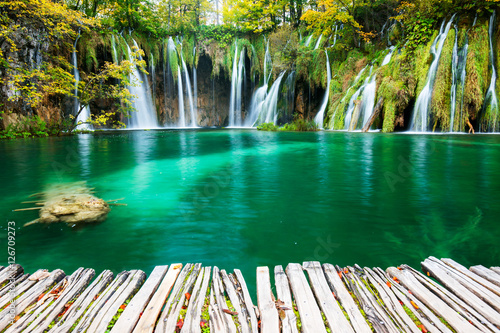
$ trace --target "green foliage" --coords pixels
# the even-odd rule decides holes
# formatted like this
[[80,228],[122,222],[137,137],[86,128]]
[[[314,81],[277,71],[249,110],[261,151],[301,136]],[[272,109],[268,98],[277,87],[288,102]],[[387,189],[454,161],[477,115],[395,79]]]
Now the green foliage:
[[39,137],[45,137],[49,136],[60,135],[72,126],[72,121],[68,120],[59,121],[57,120],[46,121],[37,115],[27,117],[22,117],[19,122],[8,125],[6,129],[0,132],[0,139],[28,138]]
[[318,127],[314,120],[305,120],[301,118],[296,114],[292,123],[286,123],[281,127],[277,126],[272,123],[263,123],[257,126],[257,130],[266,131],[295,131],[299,132],[310,131],[317,131]]
[[416,50],[417,47],[423,44],[427,44],[433,36],[436,20],[432,18],[427,18],[421,17],[421,14],[417,12],[414,16],[412,15],[407,23],[407,30],[408,34],[406,47],[410,50],[409,54]]

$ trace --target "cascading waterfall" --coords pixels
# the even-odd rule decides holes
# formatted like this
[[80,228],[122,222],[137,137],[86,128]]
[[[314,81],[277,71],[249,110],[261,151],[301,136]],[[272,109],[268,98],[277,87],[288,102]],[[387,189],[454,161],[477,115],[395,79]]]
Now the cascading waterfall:
[[494,11],[490,17],[489,26],[489,46],[490,48],[489,57],[491,68],[492,73],[489,87],[486,94],[484,105],[483,117],[480,131],[499,132],[499,122],[498,115],[499,109],[498,102],[496,94],[496,81],[497,77],[496,73],[494,53],[493,44],[492,40],[494,31],[495,16],[496,12]]
[[237,126],[238,127],[242,126],[242,87],[244,79],[245,73],[244,61],[245,59],[245,51],[244,47],[241,51],[238,59],[238,48],[235,43],[235,52],[233,62],[233,68],[231,84],[230,106],[229,111],[229,126],[233,127]]
[[389,52],[385,57],[381,65],[381,66],[385,66],[385,65],[389,64],[390,61],[392,56],[395,49],[395,46],[391,46],[389,49]]
[[258,117],[255,125],[272,122],[272,123],[276,124],[278,115],[277,110],[277,104],[279,92],[279,88],[283,77],[286,71],[283,71],[276,80],[271,87],[268,93],[263,101],[256,106],[258,113]]
[[415,104],[412,122],[410,127],[412,131],[424,132],[428,131],[428,120],[430,105],[434,83],[438,67],[442,49],[455,15],[454,14],[445,27],[445,20],[441,25],[439,33],[431,47],[431,53],[434,57],[428,72],[426,85],[420,93]]
[[310,43],[313,36],[312,34],[306,39],[305,46],[308,47]]
[[265,54],[264,59],[264,70],[263,74],[264,84],[255,91],[252,97],[250,105],[250,110],[245,120],[245,126],[250,127],[257,125],[257,121],[259,117],[261,110],[262,105],[268,94],[268,87],[269,83],[272,73],[272,63],[269,51],[269,39],[266,44]]
[[361,128],[364,128],[367,124],[370,118],[373,113],[376,93],[376,74],[371,76],[369,83],[366,86],[363,92],[362,98],[362,102],[360,115],[363,114],[363,123]]
[[[193,89],[194,107],[194,111],[197,116],[198,114],[198,95],[197,76],[197,69],[195,63],[196,63],[195,60],[193,60]],[[197,59],[196,58],[196,46],[194,46],[193,51],[193,59]]]
[[[370,70],[370,74],[365,80],[363,84],[352,96],[349,102],[347,112],[345,118],[344,129],[348,130],[351,124],[353,112],[355,108],[356,104],[355,102],[368,84],[372,73],[373,66],[371,66]],[[362,73],[365,69],[366,67],[362,69],[358,75],[355,80],[354,86],[359,79]]]
[[465,39],[465,44],[461,49],[459,53],[458,64],[458,72],[460,72],[459,83],[461,86],[460,97],[461,95],[460,104],[460,115],[458,128],[459,132],[464,130],[463,114],[464,106],[464,96],[466,76],[466,66],[468,50],[468,37],[466,34]]
[[[129,91],[136,96],[132,104],[135,109],[135,111],[131,113],[128,123],[128,128],[145,129],[154,128],[158,127],[157,117],[153,106],[149,89],[146,79],[140,79],[143,77],[135,65],[130,79],[136,83],[128,87]],[[131,60],[131,50],[128,44],[126,42],[129,60]],[[133,40],[135,47],[138,47],[136,41]],[[142,61],[142,56],[138,58]]]
[[156,88],[155,81],[156,83],[155,76],[155,69],[154,58],[152,53],[150,53],[150,73],[152,85],[152,92],[153,100],[152,98],[153,105],[155,104]]
[[113,60],[116,65],[119,61],[117,52],[116,48],[116,44],[115,37],[114,35],[110,36],[112,37],[112,44],[113,56]]
[[318,113],[315,117],[314,120],[318,127],[322,129],[323,127],[324,117],[324,113],[326,109],[328,103],[330,86],[331,76],[331,71],[328,54],[326,50],[325,51],[327,67],[327,85],[324,97],[320,108]]
[[179,111],[178,109],[179,115],[179,120],[178,127],[182,127],[180,128],[186,127],[185,113],[184,106],[183,87],[181,70],[179,66],[178,67],[178,97]]
[[194,108],[194,105],[192,91],[189,74],[186,64],[184,60],[181,51],[181,60],[185,76],[186,86],[186,90],[187,92],[190,110],[190,126],[193,127],[197,127],[196,122],[197,120]]
[[458,56],[458,29],[456,24],[454,25],[455,35],[455,39],[453,48],[452,53],[452,83],[450,91],[450,127],[449,131],[453,133],[454,127],[454,123],[456,107],[456,93],[458,81],[458,63],[459,65]]
[[[87,130],[91,129],[91,125],[84,123],[89,120],[90,116],[90,109],[88,105],[83,108],[80,113],[81,105],[79,101],[78,97],[75,97],[74,112],[74,116],[78,115],[76,121],[77,123],[81,122],[82,124],[78,125],[77,128],[79,130]],[[75,78],[74,93],[75,96],[78,96],[78,85],[80,78],[79,71],[77,67],[77,61],[76,48],[77,44],[80,34],[76,38],[72,55],[73,74]]]
[[295,71],[291,71],[284,83],[283,91],[284,95],[283,111],[282,120],[285,122],[289,122],[293,120],[293,116],[295,97],[295,81],[296,75]]
[[314,50],[318,49],[320,45],[322,38],[322,34],[321,34],[318,39],[315,45]]
[[338,25],[335,25],[334,40],[333,45],[332,43],[331,47],[334,47],[336,43],[337,39],[337,33]]

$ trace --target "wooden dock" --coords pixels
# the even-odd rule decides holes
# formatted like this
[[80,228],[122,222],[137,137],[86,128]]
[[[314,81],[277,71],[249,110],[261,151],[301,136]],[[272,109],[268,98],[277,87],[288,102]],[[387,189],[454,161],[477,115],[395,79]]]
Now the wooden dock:
[[0,332],[49,332],[53,333],[78,332],[144,333],[149,332],[214,333],[225,332],[262,333],[382,332],[386,333],[407,332],[417,333],[422,332],[500,332],[500,267],[473,266],[469,269],[451,260],[431,257],[422,262],[423,274],[409,266],[391,267],[385,271],[379,268],[341,267],[315,262],[277,266],[270,272],[268,267],[257,267],[257,295],[252,299],[241,271],[235,269],[232,274],[214,267],[204,267],[200,264],[176,264],[156,267],[148,278],[141,270],[124,271],[114,276],[111,271],[104,271],[95,278],[95,270],[81,268],[68,276],[61,270],[52,271],[40,270],[32,274],[25,274],[22,267],[16,264],[0,268]]

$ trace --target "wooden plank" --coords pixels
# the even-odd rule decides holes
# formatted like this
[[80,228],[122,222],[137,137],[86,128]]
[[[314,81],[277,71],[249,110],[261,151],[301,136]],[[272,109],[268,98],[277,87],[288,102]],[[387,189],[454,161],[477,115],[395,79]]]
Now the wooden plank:
[[70,307],[56,324],[48,333],[64,333],[69,332],[72,327],[81,317],[85,312],[91,303],[96,300],[98,296],[107,286],[113,279],[113,272],[106,270],[101,273],[85,291]]
[[[0,290],[0,300],[5,295],[9,293],[9,292],[12,288],[12,284],[13,282],[14,283],[16,294],[19,295],[18,290],[18,286],[26,280],[31,275],[27,274],[21,274],[12,282],[12,281],[8,283],[2,288]],[[0,308],[1,310],[1,306]]]
[[351,296],[346,288],[334,266],[330,264],[323,264],[323,268],[328,282],[331,288],[335,294],[340,303],[348,315],[351,324],[356,332],[363,333],[372,333],[371,329]]
[[[389,278],[383,270],[379,268],[375,268],[374,271],[381,279],[390,283],[391,283],[391,288],[398,300],[404,304],[416,317],[424,326],[428,331],[436,333],[451,333],[451,331],[443,324],[440,321],[427,307],[414,297],[405,289],[397,283]],[[434,320],[438,321],[436,325]],[[443,330],[440,330],[442,326]]]
[[144,282],[146,275],[142,270],[131,270],[128,279],[124,282],[116,292],[101,309],[97,316],[93,319],[92,323],[85,333],[96,333],[105,332],[109,324],[118,311],[121,305],[137,291]]
[[500,326],[500,317],[498,313],[468,288],[461,283],[461,279],[456,275],[449,274],[444,267],[432,260],[426,259],[422,264],[423,269],[428,272],[447,288],[481,314],[488,320],[495,325]]
[[81,271],[76,271],[74,277],[68,284],[66,288],[62,291],[57,299],[46,311],[42,312],[38,318],[30,326],[36,328],[31,332],[36,333],[43,333],[64,309],[67,303],[79,296],[88,285],[95,275],[95,271],[92,269],[81,269]]
[[20,276],[24,273],[24,270],[22,266],[18,264],[11,264],[0,272],[0,285],[1,285],[13,278],[15,279]]
[[139,320],[141,314],[157,289],[160,283],[166,274],[169,266],[156,266],[144,284],[126,307],[111,330],[111,333],[131,333]]
[[164,303],[163,309],[158,320],[156,328],[153,330],[157,333],[159,332],[163,333],[166,332],[166,324],[171,312],[172,308],[172,304],[179,299],[182,288],[194,266],[195,265],[187,263],[179,274],[171,290],[170,295],[166,303]]
[[73,332],[85,332],[92,323],[94,319],[105,305],[113,296],[124,282],[125,282],[131,273],[124,271],[119,273],[116,277],[106,289],[101,294],[90,306],[84,313],[74,329]]
[[81,276],[84,268],[80,268],[71,275],[66,277],[55,285],[53,288],[34,304],[25,310],[25,314],[5,331],[5,333],[9,333],[20,332],[27,328],[30,325],[29,331],[36,328],[38,323],[46,317],[43,314],[51,311],[53,305],[51,302],[56,296],[69,290],[76,279]]
[[328,327],[333,330],[344,333],[355,333],[349,322],[345,317],[342,311],[327,283],[324,273],[319,262],[304,262],[303,267],[307,272],[309,277],[309,281],[317,301],[327,321]]
[[198,276],[201,269],[201,264],[199,263],[194,265],[187,278],[183,286],[179,290],[177,294],[170,297],[175,296],[172,301],[170,311],[168,314],[167,320],[165,323],[165,327],[163,332],[175,332],[181,310],[184,305],[186,301],[186,293],[191,293],[195,282]]
[[391,333],[395,333],[399,332],[399,328],[388,311],[379,304],[377,298],[372,290],[364,285],[369,283],[360,276],[365,274],[360,267],[356,265],[354,269],[353,267],[348,267],[348,273],[345,274],[347,278],[354,282],[353,286],[358,290],[356,294],[368,319],[377,332],[379,331]]
[[449,325],[459,333],[474,333],[481,331],[472,325],[455,311],[452,309],[442,300],[420,284],[412,274],[406,270],[401,270],[401,271],[394,267],[389,267],[386,271],[392,278],[396,278],[406,288],[411,291],[412,294],[430,309],[447,321]]
[[242,304],[240,304],[240,300],[233,284],[230,280],[225,270],[221,270],[220,275],[226,292],[232,305],[237,313],[237,318],[240,325],[240,331],[244,333],[250,333],[251,331],[250,327],[251,325],[249,316],[245,310],[245,313],[242,309]]
[[498,287],[500,287],[500,275],[499,273],[485,267],[481,265],[478,265],[470,267],[470,271],[482,277]]
[[394,319],[396,319],[399,325],[399,326],[403,328],[405,332],[421,333],[421,331],[407,314],[397,298],[386,282],[389,281],[384,281],[369,268],[365,267],[364,270],[366,274],[367,278],[373,287],[375,288],[385,305],[385,309],[389,311]]
[[[62,270],[54,270],[49,277],[43,280],[39,281],[16,300],[15,311],[16,315],[20,315],[30,306],[37,301],[40,295],[52,289],[52,287],[63,279],[65,275]],[[0,312],[0,331],[4,330],[10,323],[10,317],[8,316],[8,312]]]
[[490,267],[490,269],[499,274],[500,274],[500,267],[494,266],[492,267]]
[[210,325],[210,332],[217,333],[226,333],[228,330],[225,320],[224,321],[222,317],[222,313],[220,310],[218,305],[215,301],[213,283],[210,289],[209,319]]
[[471,279],[477,283],[480,287],[485,288],[490,292],[495,293],[494,297],[497,298],[498,303],[500,303],[500,287],[496,286],[495,284],[491,282],[487,279],[469,270],[465,267],[451,259],[446,258],[442,258],[441,261],[445,263],[448,266],[452,268]]
[[186,315],[183,326],[180,333],[201,333],[201,329],[200,325],[201,321],[202,309],[205,302],[206,297],[210,280],[211,267],[204,267],[199,275],[192,293],[188,307],[186,311]]
[[282,325],[282,333],[298,333],[297,323],[297,319],[293,310],[293,305],[291,293],[288,279],[281,265],[278,266],[275,266],[274,272],[275,276],[276,293],[277,293],[278,302],[283,302],[282,309],[278,310]]
[[400,266],[412,273],[417,280],[421,284],[443,300],[447,304],[458,313],[462,315],[466,320],[470,322],[480,330],[486,332],[500,332],[500,331],[473,308],[456,296],[451,292],[426,276],[407,265]]
[[153,332],[157,319],[173,286],[176,281],[180,271],[182,267],[182,264],[171,264],[166,274],[157,290],[149,302],[137,324],[133,332],[140,333],[149,332],[149,333]]
[[[286,271],[294,298],[298,309],[302,326],[302,331],[305,333],[315,333],[326,332],[326,330],[321,313],[313,294],[305,277],[302,268],[299,264],[292,263],[287,266]],[[260,302],[259,304],[259,310],[260,308]]]
[[254,305],[249,293],[246,282],[240,270],[238,269],[234,269],[234,274],[236,281],[235,283],[239,286],[240,289],[236,288],[241,294],[242,299],[243,297],[243,303],[246,310],[250,317],[251,329],[253,333],[258,333],[258,320],[256,312],[256,308]]
[[235,333],[237,330],[232,315],[229,313],[230,309],[228,308],[224,294],[224,287],[223,287],[218,267],[215,266],[213,270],[212,279],[212,284],[214,288],[214,297],[217,304],[220,316],[225,324],[226,328],[227,328],[227,332],[231,333]]

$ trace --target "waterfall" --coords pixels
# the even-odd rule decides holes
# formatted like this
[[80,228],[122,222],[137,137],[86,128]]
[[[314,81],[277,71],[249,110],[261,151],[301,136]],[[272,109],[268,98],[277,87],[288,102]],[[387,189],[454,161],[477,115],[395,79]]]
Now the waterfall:
[[[135,84],[128,87],[129,91],[136,96],[132,104],[136,111],[131,112],[128,124],[128,128],[145,129],[154,128],[158,127],[157,119],[154,107],[153,106],[147,82],[147,78],[142,80],[142,73],[134,66],[130,79]],[[131,50],[128,44],[126,42],[129,59],[131,61]],[[138,48],[136,41],[133,39],[134,46]],[[142,56],[138,58],[142,61]]]
[[115,64],[118,64],[119,62],[118,56],[116,48],[116,43],[114,35],[111,35],[112,39],[112,44],[113,56],[113,60]]
[[153,105],[155,104],[156,89],[156,86],[155,81],[156,83],[155,75],[155,71],[154,58],[152,53],[150,53],[150,73],[152,85],[152,93],[153,99],[152,97]]
[[466,76],[466,66],[468,50],[468,36],[466,35],[465,39],[465,43],[461,50],[459,54],[458,65],[458,70],[460,73],[459,83],[461,84],[461,95],[460,110],[459,127],[459,131],[463,131],[464,129],[463,123],[464,125],[463,118],[464,100],[464,96]]
[[306,39],[305,46],[308,47],[310,43],[313,36],[312,34]]
[[[489,56],[491,67],[492,74],[489,87],[487,91],[483,108],[485,112],[483,112],[482,127],[481,125],[480,131],[484,130],[491,132],[495,132],[499,131],[498,116],[499,109],[498,102],[495,89],[497,76],[496,73],[494,53],[492,38],[494,26],[495,18],[495,10],[490,17],[489,26],[489,45],[490,49]],[[486,120],[483,116],[487,116]]]
[[272,63],[269,51],[269,39],[266,44],[265,54],[264,61],[264,72],[263,74],[264,84],[255,91],[252,97],[250,105],[250,110],[247,114],[245,121],[245,126],[250,127],[255,126],[259,117],[263,103],[267,96],[268,92],[268,87],[269,83],[272,73]]
[[198,95],[197,78],[196,59],[196,46],[194,46],[193,51],[193,88],[194,108],[195,115],[198,116]]
[[80,102],[78,98],[78,85],[80,78],[79,71],[77,67],[77,61],[76,48],[77,44],[80,34],[76,38],[74,45],[72,56],[73,74],[75,78],[74,92],[75,98],[74,113],[75,117],[78,114],[76,121],[76,123],[83,122],[75,128],[78,130],[88,130],[93,128],[90,125],[85,123],[89,120],[90,116],[90,109],[88,105],[83,108],[79,115],[80,107],[81,107]]
[[276,124],[278,115],[277,110],[277,104],[279,92],[279,88],[283,77],[286,71],[283,71],[276,80],[271,87],[268,94],[267,94],[262,102],[255,106],[258,113],[258,117],[256,123],[253,125],[257,125],[263,123],[267,123],[271,122]]
[[186,64],[183,58],[182,51],[181,54],[181,60],[185,76],[186,86],[186,90],[187,92],[190,110],[190,120],[191,118],[190,126],[193,127],[197,127],[196,122],[197,120],[196,115],[194,109],[194,105],[192,91],[189,74],[188,71]]
[[363,114],[363,123],[361,127],[362,128],[367,124],[370,118],[373,113],[376,94],[376,74],[371,76],[369,83],[366,86],[363,92],[362,98],[362,102],[360,115]]
[[[371,66],[370,70],[370,74],[365,80],[363,84],[352,96],[349,102],[347,112],[345,118],[344,128],[347,130],[349,129],[352,119],[353,112],[355,108],[356,104],[355,102],[368,84],[372,73],[373,66]],[[358,75],[355,80],[354,86],[359,79],[362,73],[366,67],[362,69]]]
[[318,127],[322,129],[323,127],[324,117],[324,113],[326,109],[328,103],[330,86],[331,76],[331,71],[328,54],[326,50],[325,51],[327,67],[327,86],[323,99],[321,106],[318,113],[315,117],[314,120]]
[[439,63],[441,52],[455,15],[454,14],[445,27],[445,21],[443,21],[439,33],[431,47],[431,54],[434,56],[428,72],[426,84],[420,93],[416,101],[414,109],[412,122],[410,127],[411,131],[415,131],[424,132],[428,131],[428,120],[430,105],[434,83]]
[[337,39],[337,33],[338,25],[335,25],[334,41],[331,47],[334,47],[336,43]]
[[182,127],[180,128],[186,127],[185,113],[184,106],[183,88],[181,71],[179,65],[178,68],[178,100],[179,108],[178,113],[179,111],[179,120],[178,127]]
[[282,118],[284,122],[289,122],[293,120],[293,116],[295,97],[295,79],[296,75],[295,71],[291,71],[284,83],[284,99],[283,116]]
[[450,127],[449,131],[452,132],[454,131],[454,123],[456,107],[456,92],[458,80],[458,29],[456,24],[454,25],[455,35],[455,39],[453,48],[452,53],[452,83],[450,91]]
[[245,61],[245,50],[244,48],[241,50],[239,60],[238,57],[238,48],[235,42],[235,52],[233,62],[233,67],[231,85],[230,105],[229,110],[229,127],[242,126],[242,87],[245,74],[244,59]]
[[318,39],[315,45],[314,50],[318,49],[320,45],[322,38],[322,34],[321,34]]
[[385,66],[385,65],[389,64],[390,61],[393,53],[395,49],[395,46],[392,46],[388,49],[390,50],[388,54],[385,57],[381,65],[381,66]]

